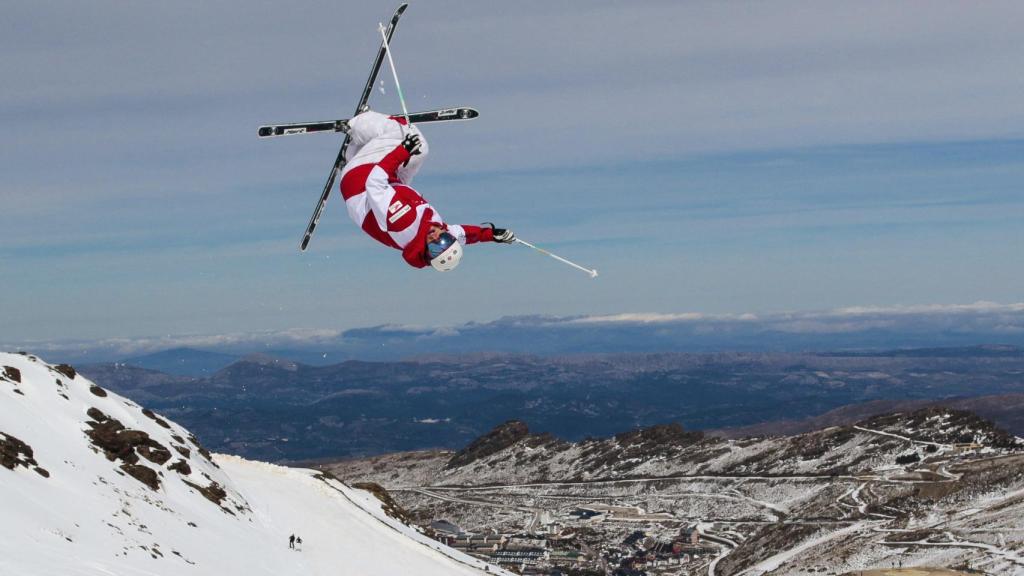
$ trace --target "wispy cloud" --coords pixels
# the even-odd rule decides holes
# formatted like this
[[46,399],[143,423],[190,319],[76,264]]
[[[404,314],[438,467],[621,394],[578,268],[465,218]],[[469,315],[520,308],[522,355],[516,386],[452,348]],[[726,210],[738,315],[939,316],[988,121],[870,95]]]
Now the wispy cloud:
[[553,323],[596,324],[612,323],[643,324],[671,323],[711,321],[748,321],[757,320],[757,316],[753,314],[709,314],[692,312],[692,313],[626,313],[611,315],[588,316],[566,320],[557,320]]
[[208,350],[235,350],[258,351],[268,347],[311,346],[319,343],[336,341],[342,334],[342,330],[306,329],[291,329],[283,331],[197,335],[173,335],[133,338],[108,338],[92,340],[60,341],[28,341],[2,344],[5,349],[24,349],[42,354],[48,352],[64,353],[69,352],[85,356],[91,355],[101,357],[127,357],[178,348],[192,348]]
[[853,306],[821,311],[796,311],[761,314],[719,314],[685,313],[680,314],[634,313],[603,316],[592,316],[554,321],[552,325],[563,324],[702,324],[709,328],[716,326],[726,329],[741,324],[764,331],[776,331],[795,334],[836,334],[881,330],[895,333],[917,333],[938,330],[953,330],[965,333],[990,334],[1024,334],[1024,303],[1001,304],[993,302],[981,301],[969,304],[939,304],[896,306]]

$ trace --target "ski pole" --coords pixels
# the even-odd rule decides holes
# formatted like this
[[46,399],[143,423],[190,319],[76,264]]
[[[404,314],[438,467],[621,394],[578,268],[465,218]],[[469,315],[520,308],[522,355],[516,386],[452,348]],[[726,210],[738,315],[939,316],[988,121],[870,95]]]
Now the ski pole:
[[591,278],[595,278],[599,275],[596,269],[588,269],[583,267],[568,260],[532,244],[516,237],[515,242],[522,244],[539,252],[584,272],[588,273]]
[[396,90],[398,94],[407,125],[411,127],[411,123],[404,98],[397,75],[397,72],[394,64],[385,29],[382,23],[379,23],[379,29],[382,35],[383,43],[393,75],[396,85]]

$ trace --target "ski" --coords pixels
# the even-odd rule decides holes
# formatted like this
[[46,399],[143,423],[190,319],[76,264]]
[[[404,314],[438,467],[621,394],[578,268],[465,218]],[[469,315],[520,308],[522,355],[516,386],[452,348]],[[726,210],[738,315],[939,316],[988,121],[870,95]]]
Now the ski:
[[[300,246],[300,250],[306,250],[321,216],[337,175],[345,163],[345,153],[350,141],[347,133],[325,185],[318,203],[308,224]],[[385,55],[386,44],[382,41],[354,114],[358,114],[366,109],[367,103]],[[390,41],[400,18],[409,5],[403,2],[396,10],[385,33],[386,39]]]
[[[306,134],[322,132],[346,132],[348,128],[348,119],[299,123],[261,126],[258,130],[258,137],[264,138],[300,134]],[[409,114],[409,119],[413,124],[448,121],[469,120],[479,116],[479,112],[473,108],[465,107],[459,107],[413,113]],[[400,113],[392,116],[397,118],[404,117]]]
[[323,132],[347,132],[347,120],[336,120],[334,121],[325,121],[262,126],[258,130],[258,137],[263,138],[301,134],[307,134]]

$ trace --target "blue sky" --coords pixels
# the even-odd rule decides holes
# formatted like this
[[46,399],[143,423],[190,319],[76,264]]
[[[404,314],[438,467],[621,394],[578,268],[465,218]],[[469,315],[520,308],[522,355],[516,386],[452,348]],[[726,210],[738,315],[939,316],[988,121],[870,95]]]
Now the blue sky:
[[[412,109],[468,104],[482,111],[475,122],[425,127],[433,153],[415,185],[452,222],[496,221],[525,238],[602,271],[597,281],[515,245],[473,247],[459,271],[447,275],[409,269],[397,254],[369,240],[350,223],[335,193],[308,253],[298,253],[298,242],[341,139],[333,134],[257,141],[259,124],[349,116],[376,47],[376,26],[394,7],[379,3],[143,3],[18,2],[0,24],[1,120],[7,134],[0,141],[0,270],[0,342],[348,328],[386,323],[445,325],[518,314],[731,313],[1022,300],[1024,236],[1024,75],[1024,7],[1015,2],[964,3],[520,2],[511,15],[483,3],[413,2],[395,39],[395,58]],[[388,74],[370,102],[379,109],[399,109]]]

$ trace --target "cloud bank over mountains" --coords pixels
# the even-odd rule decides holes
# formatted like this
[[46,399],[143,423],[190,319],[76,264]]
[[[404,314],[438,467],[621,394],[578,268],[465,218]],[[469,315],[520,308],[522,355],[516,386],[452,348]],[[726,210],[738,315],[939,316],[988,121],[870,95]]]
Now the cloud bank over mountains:
[[435,354],[498,352],[548,355],[627,352],[814,351],[988,345],[1024,345],[1024,303],[977,302],[972,304],[881,307],[850,307],[819,311],[718,314],[688,313],[626,313],[598,316],[511,316],[484,323],[472,322],[451,326],[383,325],[350,329],[297,329],[269,332],[111,339],[88,342],[4,342],[4,349],[26,349],[79,362],[116,361],[181,348],[240,355],[258,352],[279,355],[310,364],[327,364],[350,360],[392,360]]
[[921,332],[949,331],[967,334],[979,334],[983,333],[1019,335],[1024,331],[1024,303],[1004,304],[982,301],[971,304],[953,305],[877,306],[853,306],[824,311],[783,312],[760,315],[750,313],[721,315],[692,313],[667,314],[647,313],[630,313],[614,315],[581,317],[567,321],[577,324],[655,324],[696,323],[725,325],[729,324],[759,326],[762,330],[794,334],[818,333],[823,334],[850,333],[878,329],[899,332]]

